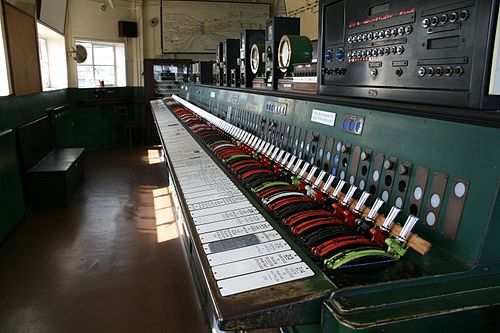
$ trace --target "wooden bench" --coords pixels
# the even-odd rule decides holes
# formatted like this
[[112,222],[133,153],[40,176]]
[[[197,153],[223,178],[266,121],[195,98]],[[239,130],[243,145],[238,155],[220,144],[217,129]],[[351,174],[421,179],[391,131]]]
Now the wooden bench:
[[54,207],[67,207],[72,197],[84,176],[83,158],[84,148],[56,148],[51,120],[46,116],[28,123],[17,128],[18,149],[23,180],[25,199],[29,207],[37,208]]

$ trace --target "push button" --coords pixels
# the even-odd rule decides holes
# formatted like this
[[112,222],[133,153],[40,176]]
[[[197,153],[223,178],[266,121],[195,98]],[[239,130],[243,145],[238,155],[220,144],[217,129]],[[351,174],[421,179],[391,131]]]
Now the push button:
[[333,52],[331,50],[327,50],[325,53],[325,60],[327,61],[331,61],[333,58]]
[[337,51],[335,57],[336,55],[337,60],[343,60],[345,56],[345,52],[343,50],[339,50]]

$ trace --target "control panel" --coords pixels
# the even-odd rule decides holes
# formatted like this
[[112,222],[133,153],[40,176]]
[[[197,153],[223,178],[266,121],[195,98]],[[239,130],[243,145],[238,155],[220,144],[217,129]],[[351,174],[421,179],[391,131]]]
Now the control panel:
[[382,99],[477,109],[498,109],[500,97],[488,94],[489,74],[485,69],[491,66],[498,11],[498,1],[465,1],[449,0],[437,2],[429,0],[423,1],[405,1],[321,0],[320,5],[320,82],[319,94]]
[[309,93],[316,94],[317,90],[317,63],[315,62],[313,63],[299,63],[293,65],[293,76],[292,91],[295,91],[303,93]]
[[241,32],[240,43],[240,57],[239,61],[240,71],[239,70],[240,78],[240,87],[252,87],[252,80],[257,76],[253,72],[251,66],[251,49],[254,44],[264,44],[265,38],[265,30],[245,30]]
[[239,76],[235,75],[231,79],[231,72],[232,70],[236,71],[238,66],[237,64],[237,60],[239,56],[240,48],[240,39],[226,39],[223,43],[222,63],[223,75],[223,85],[228,87],[231,86],[239,86]]
[[266,27],[265,38],[266,38],[265,42],[266,74],[266,88],[276,90],[278,86],[278,80],[283,77],[284,73],[279,70],[278,59],[278,45],[283,35],[300,35],[300,18],[274,17],[267,21]]
[[191,68],[190,80],[194,83],[203,84],[213,84],[213,61],[202,61],[198,62],[192,63]]
[[223,84],[223,70],[222,66],[223,60],[223,43],[221,42],[216,45],[216,61],[213,65],[213,81],[215,85],[222,86]]

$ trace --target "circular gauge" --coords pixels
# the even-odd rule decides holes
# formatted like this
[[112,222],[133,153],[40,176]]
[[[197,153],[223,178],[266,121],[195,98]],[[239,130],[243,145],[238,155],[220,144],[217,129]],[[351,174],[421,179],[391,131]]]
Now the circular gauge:
[[282,72],[286,72],[288,69],[290,65],[292,48],[291,47],[290,38],[286,35],[284,35],[281,39],[279,44],[278,53],[278,62],[279,68]]
[[253,44],[250,53],[250,62],[251,70],[253,74],[257,74],[259,72],[260,62],[260,52],[259,48],[257,44]]
[[293,73],[293,66],[296,64],[310,63],[312,59],[312,46],[311,42],[309,38],[305,36],[291,35],[283,35],[278,45],[278,52],[277,56],[278,60],[278,67],[280,71],[286,75]]

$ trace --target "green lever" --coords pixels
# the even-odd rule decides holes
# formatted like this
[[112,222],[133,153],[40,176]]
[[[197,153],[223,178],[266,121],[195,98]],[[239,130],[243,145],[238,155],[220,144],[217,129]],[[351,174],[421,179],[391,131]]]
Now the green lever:
[[292,176],[291,178],[292,182],[292,186],[298,188],[299,188],[301,180],[301,178],[297,176]]
[[251,189],[252,192],[256,193],[266,189],[270,187],[279,186],[283,185],[284,186],[290,186],[290,183],[281,181],[268,181],[270,182],[266,182],[258,186]]
[[324,263],[330,269],[334,270],[354,260],[361,258],[373,256],[384,256],[389,257],[392,259],[396,259],[392,256],[381,249],[376,249],[368,248],[370,249],[357,250],[359,251],[354,250],[342,252],[335,255],[330,258],[325,260]]
[[226,144],[233,143],[227,140],[219,140],[217,141],[216,141],[210,144],[209,147],[211,148],[216,145],[221,144]]
[[228,159],[222,159],[223,163],[229,163],[234,160],[241,157],[252,157],[246,154],[236,154],[234,155],[233,155],[227,158]]
[[407,251],[407,249],[403,246],[405,245],[395,238],[388,238],[384,241],[388,246],[387,253],[393,256],[398,259],[400,259]]

